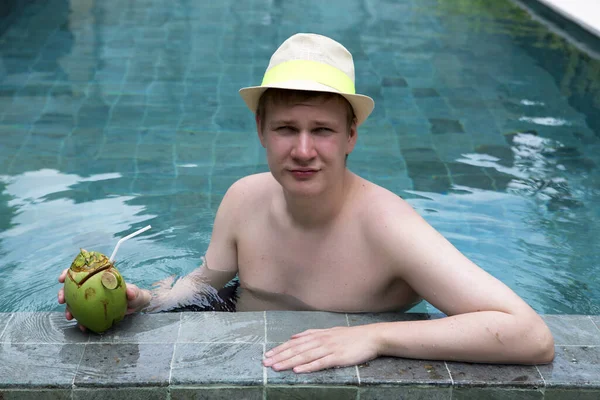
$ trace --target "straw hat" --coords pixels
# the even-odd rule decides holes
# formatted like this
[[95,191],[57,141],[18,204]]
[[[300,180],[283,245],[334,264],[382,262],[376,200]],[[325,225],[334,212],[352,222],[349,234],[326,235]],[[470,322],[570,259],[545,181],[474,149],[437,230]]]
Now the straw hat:
[[240,95],[252,112],[256,113],[260,97],[269,88],[315,91],[337,93],[346,98],[353,107],[358,126],[367,119],[374,107],[373,98],[355,93],[355,78],[353,58],[347,49],[339,43],[327,37],[315,34],[299,33],[288,38],[273,54],[263,78],[261,86],[248,87],[240,89]]

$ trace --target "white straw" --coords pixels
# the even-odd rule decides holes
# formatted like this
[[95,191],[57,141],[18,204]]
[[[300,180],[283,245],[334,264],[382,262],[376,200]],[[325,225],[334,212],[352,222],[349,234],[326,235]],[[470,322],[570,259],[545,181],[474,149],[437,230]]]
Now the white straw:
[[121,244],[123,242],[137,235],[142,233],[151,228],[151,224],[131,234],[126,236],[119,240],[110,258],[110,262],[113,262],[115,255]]

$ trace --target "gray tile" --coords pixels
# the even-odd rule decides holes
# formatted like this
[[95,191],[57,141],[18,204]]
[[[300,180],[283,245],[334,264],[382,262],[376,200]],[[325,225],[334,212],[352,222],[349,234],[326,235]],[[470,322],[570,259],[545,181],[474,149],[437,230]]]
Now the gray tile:
[[391,357],[381,357],[364,364],[359,365],[358,370],[361,384],[382,384],[401,383],[405,384],[414,383],[424,383],[445,384],[450,385],[452,382],[449,374],[444,362],[434,361],[415,360]]
[[438,387],[431,385],[433,386],[404,386],[390,387],[378,386],[362,388],[359,389],[360,400],[434,400],[451,400],[452,396],[452,389],[449,387]]
[[113,328],[101,335],[93,334],[90,335],[90,343],[98,342],[107,343],[176,343],[179,328],[181,315],[178,313],[160,313],[158,314],[138,314],[127,316]]
[[76,386],[85,387],[96,387],[100,386],[119,387],[130,385],[133,381],[136,386],[163,386],[168,384],[169,374],[174,345],[170,344],[87,344],[84,354],[74,382]]
[[302,387],[284,386],[280,387],[276,386],[271,386],[266,388],[266,398],[270,400],[320,400],[355,400],[357,397],[357,388],[347,387]]
[[5,400],[29,400],[34,398],[37,400],[71,400],[71,389],[58,389],[36,390],[20,389],[10,390],[0,389],[0,399]]
[[150,388],[114,388],[80,389],[73,389],[73,400],[111,400],[115,399],[142,400],[163,400],[168,398],[168,387],[154,387]]
[[600,332],[600,316],[591,316],[591,320],[593,321],[595,325],[598,330],[599,334]]
[[15,313],[13,318],[10,322],[1,338],[2,342],[35,343],[83,343],[88,341],[89,333],[82,332],[77,326],[76,321],[67,321],[63,312],[53,312],[49,313],[35,312],[24,312],[20,313]]
[[22,387],[33,388],[37,386],[51,386],[56,388],[69,387],[72,383],[84,350],[84,344],[19,344],[3,343],[0,348],[0,386],[11,387]]
[[263,400],[265,388],[259,386],[241,387],[224,387],[213,386],[209,387],[181,388],[175,387],[171,387],[170,392],[170,400],[228,400],[232,399],[247,400]]
[[580,388],[546,388],[544,400],[596,400],[600,399],[600,389],[590,389],[588,390]]
[[[303,373],[297,374],[291,370],[279,371],[275,371],[271,368],[267,368],[267,383],[270,385],[287,384],[294,385],[309,385],[313,384],[324,385],[358,385],[358,379],[355,366],[349,366],[351,367],[334,368],[308,373]],[[269,349],[278,344],[267,343],[266,349]]]
[[535,366],[509,365],[476,364],[470,363],[447,362],[453,381],[456,386],[497,386],[520,387],[528,386],[535,387],[542,387],[544,382]]
[[544,315],[542,317],[550,329],[554,337],[555,345],[600,345],[600,332],[588,316],[566,315]]
[[266,317],[267,329],[266,333],[268,342],[285,342],[294,334],[302,332],[309,329],[322,329],[340,326],[348,326],[346,316],[347,314],[322,312],[314,312],[310,311],[306,312],[272,311],[266,311]]
[[198,384],[218,384],[261,385],[263,381],[263,368],[262,364],[263,354],[263,345],[242,343],[238,344],[213,344],[185,343],[176,345],[171,375],[171,384],[175,385]]
[[556,346],[556,352],[554,361],[550,364],[537,366],[539,369],[548,387],[555,386],[575,386],[600,385],[600,347],[570,346]]
[[387,313],[374,313],[352,314],[348,314],[348,320],[350,326],[362,325],[383,322],[410,321],[430,320],[435,319],[443,318],[445,314],[437,313],[439,314],[415,313],[399,313],[389,312]]
[[461,387],[457,388],[454,388],[452,394],[452,400],[478,400],[482,399],[491,400],[503,400],[507,399],[514,400],[540,400],[544,399],[544,393],[538,389],[510,389],[493,387],[483,388],[478,388]]
[[4,333],[7,326],[13,315],[12,313],[0,313],[0,341],[4,341]]
[[242,342],[249,343],[263,343],[265,340],[265,325],[264,312],[244,312],[234,313],[212,312],[199,312],[195,313],[182,313],[181,330],[178,339],[178,343],[187,342],[204,342],[217,343],[221,342],[236,343]]

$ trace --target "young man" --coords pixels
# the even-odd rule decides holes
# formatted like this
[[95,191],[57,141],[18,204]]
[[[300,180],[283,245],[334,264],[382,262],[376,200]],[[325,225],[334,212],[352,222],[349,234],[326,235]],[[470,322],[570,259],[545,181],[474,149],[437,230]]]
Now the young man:
[[[346,159],[356,144],[358,126],[368,117],[374,106],[371,98],[354,93],[354,68],[351,55],[342,45],[326,37],[312,34],[297,34],[285,41],[272,57],[261,86],[241,89],[241,96],[255,114],[259,140],[266,150],[270,172],[246,177],[233,184],[224,197],[216,216],[211,239],[203,266],[180,280],[171,290],[153,294],[128,284],[131,312],[141,310],[151,304],[154,309],[204,289],[207,282],[218,290],[237,274],[241,288],[237,311],[274,309],[327,311],[352,313],[402,310],[425,298],[449,317],[425,321],[380,323],[370,325],[306,331],[293,336],[289,341],[267,352],[263,364],[276,370],[292,369],[296,372],[309,372],[331,367],[355,365],[382,355],[424,359],[454,360],[491,363],[549,363],[554,357],[553,337],[542,319],[509,288],[471,262],[427,223],[400,197],[354,174],[346,168]],[[62,289],[58,301],[64,303]]]

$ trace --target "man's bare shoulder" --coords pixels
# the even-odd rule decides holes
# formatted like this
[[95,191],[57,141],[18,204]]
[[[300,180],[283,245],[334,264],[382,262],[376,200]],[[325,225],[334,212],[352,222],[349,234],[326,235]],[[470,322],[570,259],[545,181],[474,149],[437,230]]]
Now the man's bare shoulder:
[[241,178],[232,184],[228,190],[223,200],[223,204],[232,208],[242,207],[246,208],[252,205],[266,200],[273,192],[277,185],[277,183],[273,177],[272,174],[267,172],[268,173],[262,173],[250,175]]
[[409,203],[400,196],[383,187],[359,177],[358,185],[359,187],[361,203],[360,209],[362,214],[365,218],[365,222],[376,222],[381,219],[400,218],[417,217],[419,216]]
[[360,223],[365,239],[383,254],[395,253],[395,249],[400,248],[411,249],[411,244],[417,234],[424,239],[431,235],[431,227],[408,202],[398,195],[385,188],[368,181],[361,182],[362,193],[360,197]]

